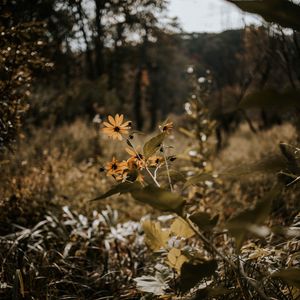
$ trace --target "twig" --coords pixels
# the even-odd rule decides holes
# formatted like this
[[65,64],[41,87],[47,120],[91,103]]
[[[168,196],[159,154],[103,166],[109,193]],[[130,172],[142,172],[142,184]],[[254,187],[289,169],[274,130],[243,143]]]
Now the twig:
[[300,176],[299,176],[296,178],[291,182],[287,184],[287,187],[290,186],[300,180]]
[[155,178],[151,172],[148,168],[149,167],[145,167],[146,170],[149,174],[157,186],[160,187],[160,185],[156,178]]
[[167,175],[170,188],[171,192],[173,192],[173,188],[170,175],[168,164],[165,152],[164,144],[162,142],[162,150],[164,159],[166,166]]

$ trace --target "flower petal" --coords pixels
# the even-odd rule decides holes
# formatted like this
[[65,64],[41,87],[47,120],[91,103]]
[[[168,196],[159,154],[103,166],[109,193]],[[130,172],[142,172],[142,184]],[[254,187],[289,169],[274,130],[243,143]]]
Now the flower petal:
[[122,113],[119,117],[119,124],[121,125],[124,119],[124,115]]
[[129,127],[120,127],[120,130],[127,130],[125,131],[132,129]]
[[121,127],[125,127],[123,126],[128,127],[129,130],[131,127],[129,124],[131,123],[131,121],[128,121],[124,122],[121,126]]
[[114,133],[114,129],[112,128],[103,128],[101,129],[105,134],[110,135],[112,135]]
[[114,117],[116,127],[117,126],[119,126],[119,121],[118,123],[119,118],[119,114],[116,114]]
[[117,139],[121,141],[122,141],[123,138],[121,134],[119,133],[117,133]]
[[126,149],[125,147],[125,150],[129,155],[134,156],[136,155],[134,151],[131,149],[127,147]]
[[103,125],[107,127],[112,128],[115,126],[107,122],[103,122]]
[[114,118],[110,115],[108,117],[109,122],[113,125],[116,126],[116,123]]
[[124,118],[123,114],[120,115],[118,114],[115,115],[115,120],[116,126],[121,126]]
[[121,128],[119,132],[121,134],[128,134],[128,130],[125,130]]
[[[120,140],[121,142],[122,138],[122,137],[120,133],[118,132],[114,132],[112,136],[113,139],[116,140]],[[121,140],[120,138],[121,136]]]

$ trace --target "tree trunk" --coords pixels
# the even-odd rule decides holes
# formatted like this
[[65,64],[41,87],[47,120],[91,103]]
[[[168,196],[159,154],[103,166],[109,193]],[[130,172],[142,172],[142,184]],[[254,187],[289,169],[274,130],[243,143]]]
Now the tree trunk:
[[146,26],[145,29],[145,33],[146,31],[140,50],[140,59],[139,57],[140,62],[139,64],[135,82],[134,99],[134,114],[137,125],[138,130],[142,130],[144,125],[142,111],[143,88],[142,84],[142,80],[143,70],[147,65],[147,57],[148,35],[148,30]]
[[85,57],[87,72],[87,77],[92,80],[95,79],[95,74],[94,65],[91,53],[91,49],[90,49],[88,40],[86,32],[84,26],[83,16],[82,5],[81,1],[78,1],[77,4],[77,11],[79,15],[80,30],[81,30],[84,40],[86,46]]

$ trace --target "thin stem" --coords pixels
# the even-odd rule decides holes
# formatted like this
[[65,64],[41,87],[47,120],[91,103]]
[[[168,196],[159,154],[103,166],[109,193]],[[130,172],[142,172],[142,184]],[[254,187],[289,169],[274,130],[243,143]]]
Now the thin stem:
[[[160,185],[156,178],[153,175],[146,165],[145,164],[145,168],[148,173],[154,182],[159,188],[160,186]],[[133,143],[127,139],[127,140],[133,149],[138,158],[142,160],[142,158],[136,149]]]
[[166,166],[167,175],[170,188],[171,192],[173,192],[173,188],[170,175],[169,168],[165,152],[165,148],[163,142],[162,144],[162,150],[164,159]]
[[288,186],[286,187],[290,186],[300,180],[300,176],[298,176],[298,177],[293,180],[293,181],[286,185]]
[[211,243],[210,242],[196,227],[192,221],[187,217],[183,219],[189,223],[190,226],[196,234],[204,243],[209,248],[211,248],[211,252],[213,252],[219,256],[231,266],[231,267],[236,269],[237,268],[235,264],[231,261],[224,255]]
[[158,164],[154,171],[154,177],[157,178],[157,172],[159,168],[159,166]]
[[160,185],[156,178],[155,178],[151,172],[148,168],[149,167],[145,167],[146,170],[149,174],[157,186],[160,187]]

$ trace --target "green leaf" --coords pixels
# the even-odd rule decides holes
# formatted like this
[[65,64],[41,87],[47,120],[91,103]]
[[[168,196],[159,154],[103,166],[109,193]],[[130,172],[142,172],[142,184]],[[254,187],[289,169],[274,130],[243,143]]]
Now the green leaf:
[[175,212],[181,214],[185,201],[181,196],[175,193],[171,192],[155,186],[149,185],[142,189],[136,189],[131,192],[133,198],[139,201],[150,205],[153,207],[162,211],[168,211]]
[[123,182],[121,183],[116,185],[111,189],[102,195],[95,198],[89,201],[94,201],[104,199],[108,197],[113,195],[118,194],[128,193],[142,188],[141,184],[138,182],[128,183],[130,182]]
[[155,154],[157,150],[159,150],[160,147],[166,135],[166,133],[161,133],[156,136],[152,138],[148,141],[145,144],[143,148],[143,152],[146,159],[147,159],[151,156]]
[[280,186],[278,185],[270,191],[259,201],[258,201],[253,209],[247,209],[243,211],[236,216],[232,218],[227,222],[226,226],[229,230],[231,234],[235,237],[237,247],[239,250],[246,237],[247,233],[251,232],[260,235],[266,232],[263,227],[260,227],[267,218],[271,210],[273,200],[280,194]]
[[300,13],[300,6],[296,4],[291,1],[283,0],[250,0],[244,1],[238,0],[226,0],[236,5],[241,9],[248,12],[258,14],[264,18],[268,22],[273,22],[278,24],[284,27],[291,28],[296,30],[300,30],[300,21],[299,17]]
[[209,261],[202,262],[200,263],[184,262],[181,268],[180,285],[179,283],[180,289],[183,293],[184,293],[188,291],[196,285],[203,279],[207,277],[209,277],[213,275],[217,269],[217,263],[214,259]]
[[214,179],[213,175],[210,173],[200,173],[202,174],[198,174],[188,179],[184,185],[183,189],[184,189],[192,185],[196,185],[204,181],[213,181]]
[[300,289],[300,269],[298,268],[287,268],[289,269],[284,269],[279,271],[272,274],[271,277],[275,278],[279,278],[291,285],[296,287],[296,288]]
[[217,223],[219,218],[219,215],[217,215],[212,218],[211,217],[208,213],[202,212],[197,212],[193,214],[188,218],[199,227],[199,229],[206,231],[204,230],[209,230],[213,228]]
[[136,282],[137,288],[138,289],[144,292],[152,293],[153,294],[159,296],[159,295],[163,295],[165,294],[164,290],[168,288],[168,285],[160,278],[152,276],[140,276],[142,277],[135,278],[134,281]]
[[[178,182],[185,182],[186,180],[186,179],[183,173],[180,172],[172,169],[170,169],[169,172],[169,174],[173,184],[177,183]],[[168,174],[167,170],[163,170],[165,171],[160,172],[159,177],[167,177],[168,175]]]
[[244,109],[254,108],[271,109],[269,108],[280,110],[280,111],[290,109],[294,109],[295,107],[299,107],[300,90],[290,89],[283,92],[279,92],[274,90],[269,89],[267,90],[263,90],[252,93],[244,97],[240,103],[240,107]]
[[138,170],[136,169],[131,169],[133,170],[129,170],[126,176],[126,181],[135,182],[135,181],[137,178],[139,174]]

